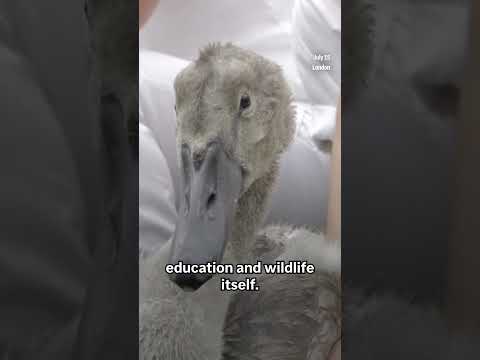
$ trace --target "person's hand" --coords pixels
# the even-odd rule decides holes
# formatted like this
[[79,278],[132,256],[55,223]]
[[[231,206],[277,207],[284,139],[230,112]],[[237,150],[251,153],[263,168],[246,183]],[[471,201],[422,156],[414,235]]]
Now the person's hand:
[[139,0],[139,25],[141,29],[143,26],[148,20],[152,14],[159,1],[160,0]]

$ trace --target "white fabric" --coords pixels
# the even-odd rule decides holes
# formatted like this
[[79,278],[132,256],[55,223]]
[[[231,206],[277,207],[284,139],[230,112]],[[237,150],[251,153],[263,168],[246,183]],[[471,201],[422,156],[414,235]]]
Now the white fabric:
[[[318,104],[336,106],[340,90],[341,68],[341,0],[304,0],[296,2],[293,12],[292,37],[292,44],[297,66],[298,72],[306,91],[307,97],[312,102]],[[313,71],[312,65],[331,65],[332,70],[324,71]],[[313,56],[330,55],[331,61],[315,60]]]
[[[297,69],[291,39],[293,0],[271,1],[248,0],[242,2],[234,1],[194,0],[186,3],[175,0],[162,0],[150,22],[141,33],[140,42],[142,49],[139,54],[140,74],[140,119],[143,129],[140,133],[140,151],[143,156],[140,172],[140,246],[151,250],[153,242],[164,243],[173,232],[175,220],[172,210],[173,194],[178,194],[178,176],[175,140],[175,124],[173,82],[175,76],[188,62],[197,56],[199,48],[213,41],[231,42],[254,51],[278,63],[283,67],[287,80],[294,91],[294,97],[297,110],[297,132],[294,142],[281,159],[279,178],[274,188],[268,209],[267,223],[278,222],[322,228],[326,217],[329,171],[329,153],[323,145],[331,141],[335,120],[335,109],[333,100],[327,105],[314,96],[317,90],[330,92],[321,98],[334,99],[339,90],[333,86],[323,89],[307,83],[319,81],[306,71],[300,77]],[[309,33],[325,34],[332,37],[331,33],[320,27],[316,30],[308,29]],[[157,216],[153,216],[149,211],[158,211]],[[158,229],[156,238],[153,229]],[[341,62],[338,55],[337,66]],[[158,166],[154,158],[158,156]],[[162,179],[156,183],[155,178]],[[158,144],[154,151],[154,143]]]
[[177,187],[179,183],[176,151],[175,130],[175,122],[173,82],[176,74],[188,64],[187,61],[171,56],[165,55],[157,52],[141,50],[139,56],[139,108],[140,122],[151,129],[154,137],[161,149],[166,159],[171,175],[175,194],[178,191]]
[[171,235],[174,231],[176,218],[176,213],[174,201],[174,194],[169,170],[165,159],[151,131],[144,124],[139,124],[139,135],[141,140],[139,143],[139,201],[140,205],[139,210],[139,226],[141,230],[140,252],[140,256],[145,256],[153,251],[158,245],[162,245]]
[[296,98],[300,100],[307,100],[305,91],[297,73],[290,40],[291,24],[291,13],[295,0],[246,0],[242,1],[232,0],[191,0],[187,1],[169,0],[161,0],[149,23],[143,28],[139,39],[141,48],[152,50],[188,60],[193,60],[198,56],[198,49],[212,42],[232,42],[236,45],[252,50],[269,58],[281,65],[284,69]]

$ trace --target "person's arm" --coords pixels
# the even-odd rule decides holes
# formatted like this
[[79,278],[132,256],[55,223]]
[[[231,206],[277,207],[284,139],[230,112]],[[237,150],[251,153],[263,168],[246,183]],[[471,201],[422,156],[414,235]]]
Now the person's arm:
[[337,113],[336,127],[331,160],[331,175],[330,194],[327,218],[327,238],[331,240],[340,241],[341,237],[341,107],[339,103]]
[[141,29],[143,26],[148,20],[152,14],[159,1],[160,0],[139,0],[139,25]]
[[[331,163],[331,176],[329,204],[327,216],[327,239],[333,241],[341,241],[341,107],[340,101],[337,110],[337,115],[335,133],[332,152]],[[341,340],[333,347],[333,351],[330,355],[330,360],[341,360]]]

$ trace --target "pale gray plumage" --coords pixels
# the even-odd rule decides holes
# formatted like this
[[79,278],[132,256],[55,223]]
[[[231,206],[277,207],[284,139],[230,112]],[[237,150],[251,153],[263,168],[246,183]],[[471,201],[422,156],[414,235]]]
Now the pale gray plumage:
[[266,359],[273,360],[316,360],[327,359],[339,338],[340,319],[338,285],[328,274],[319,275],[300,274],[302,275],[263,275],[259,277],[260,292],[251,293],[241,292],[235,295],[230,304],[226,318],[227,322],[224,331],[224,360]]
[[[278,259],[291,260],[304,259],[315,265],[319,271],[312,275],[308,274],[262,274],[258,278],[261,291],[252,293],[242,292],[235,293],[230,301],[225,320],[223,358],[225,360],[267,359],[272,360],[317,360],[330,359],[336,345],[340,342],[341,332],[341,297],[339,280],[340,264],[339,244],[326,241],[322,236],[301,228],[293,229],[287,226],[268,227],[257,239],[257,243],[264,244],[259,246],[259,256],[263,261],[272,262]],[[278,257],[270,253],[275,252],[281,247],[282,254]],[[276,243],[280,238],[281,244]]]
[[[235,216],[227,239],[223,262],[245,263],[260,259],[271,261],[277,258],[291,259],[304,258],[316,264],[317,274],[292,276],[286,275],[262,276],[260,292],[238,294],[230,305],[231,294],[219,291],[219,277],[214,277],[194,293],[186,293],[166,278],[163,269],[168,260],[168,249],[172,241],[140,266],[140,358],[145,360],[222,359],[244,359],[249,352],[250,340],[240,324],[245,320],[262,321],[265,330],[276,328],[278,337],[269,337],[266,345],[272,349],[285,340],[294,341],[291,330],[304,335],[304,342],[297,343],[298,348],[308,344],[306,349],[296,349],[305,355],[302,359],[314,359],[307,356],[308,352],[312,354],[320,348],[330,348],[339,333],[338,323],[340,306],[338,284],[335,280],[339,274],[339,248],[331,245],[319,234],[302,229],[294,229],[288,226],[269,227],[256,234],[262,222],[267,199],[278,172],[278,158],[292,141],[295,125],[290,91],[279,66],[254,53],[229,44],[224,45],[214,44],[202,50],[198,59],[180,73],[175,82],[177,121],[177,141],[180,153],[183,144],[188,144],[192,154],[203,155],[212,139],[219,140],[228,156],[240,164],[242,171],[242,189],[236,203]],[[239,101],[243,94],[248,94],[252,104],[248,109],[238,112]],[[265,307],[259,307],[263,314],[253,312],[245,313],[249,303],[256,306],[263,302]],[[298,314],[310,320],[303,326],[293,319]],[[234,346],[235,339],[245,339],[245,347]],[[292,327],[277,327],[283,319],[285,324],[292,322]],[[282,304],[272,301],[282,294]],[[310,293],[308,300],[299,295],[304,292]],[[222,344],[225,339],[226,345],[222,356]],[[292,312],[284,313],[284,308],[291,308]],[[223,338],[223,322],[227,335]],[[325,335],[323,326],[330,328]],[[329,309],[325,312],[322,303]]]

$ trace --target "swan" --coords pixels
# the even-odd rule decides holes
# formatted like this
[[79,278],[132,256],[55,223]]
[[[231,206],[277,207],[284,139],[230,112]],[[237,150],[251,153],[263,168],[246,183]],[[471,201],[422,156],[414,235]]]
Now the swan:
[[[292,141],[295,129],[291,92],[278,65],[252,52],[229,44],[211,44],[199,52],[199,58],[178,74],[174,84],[176,96],[177,138],[182,195],[177,226],[173,238],[153,255],[140,263],[139,355],[142,360],[241,359],[249,350],[238,346],[236,340],[246,339],[249,321],[259,321],[258,333],[277,329],[278,337],[263,337],[268,348],[287,340],[293,349],[300,333],[304,338],[297,346],[309,345],[300,350],[304,359],[325,359],[339,337],[340,301],[340,250],[338,242],[327,241],[322,234],[307,229],[281,225],[271,226],[260,230],[269,195],[278,172],[278,159]],[[227,292],[220,290],[220,277],[209,274],[166,274],[166,264],[204,264],[212,262],[233,264],[295,260],[308,260],[317,267],[313,275],[259,275],[259,291]],[[258,305],[257,311],[245,313],[242,306],[248,303]],[[294,319],[297,315],[311,320],[303,325]],[[271,301],[280,296],[285,300],[277,303]],[[260,306],[263,300],[269,304],[268,308]],[[309,294],[306,302],[300,294]],[[284,326],[289,321],[293,326]]]

